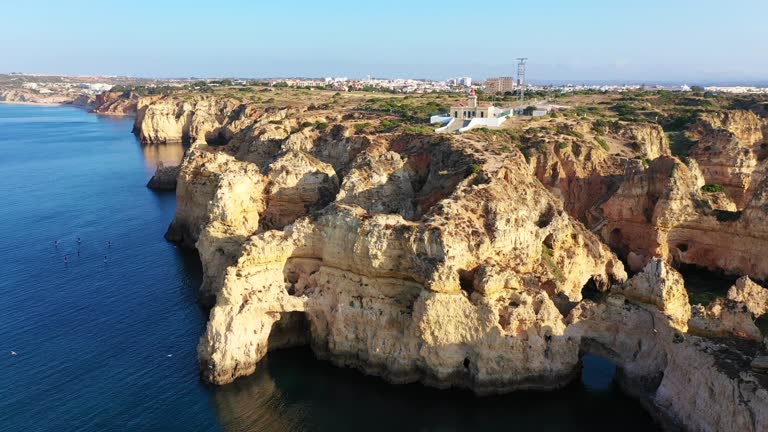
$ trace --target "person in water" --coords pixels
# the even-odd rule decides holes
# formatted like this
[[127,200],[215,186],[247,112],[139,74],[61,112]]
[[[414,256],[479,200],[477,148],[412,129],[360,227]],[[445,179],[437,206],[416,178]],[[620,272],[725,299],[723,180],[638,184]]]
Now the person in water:
[[107,263],[107,257],[105,254],[104,259],[104,263]]
[[58,247],[58,240],[56,240],[53,242],[55,247]]

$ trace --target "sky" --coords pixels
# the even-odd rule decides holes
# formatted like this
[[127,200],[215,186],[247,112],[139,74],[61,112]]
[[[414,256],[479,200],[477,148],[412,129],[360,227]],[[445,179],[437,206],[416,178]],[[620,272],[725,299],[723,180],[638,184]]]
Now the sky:
[[561,82],[609,81],[626,82],[737,82],[768,81],[768,0],[644,0],[640,1],[608,0],[453,1],[413,0],[311,0],[219,0],[215,1],[177,0],[90,1],[82,0],[0,0],[0,72],[124,75],[150,77],[286,77],[364,76],[444,79],[457,76],[480,78],[515,75],[515,57],[529,57],[528,76],[531,82]]

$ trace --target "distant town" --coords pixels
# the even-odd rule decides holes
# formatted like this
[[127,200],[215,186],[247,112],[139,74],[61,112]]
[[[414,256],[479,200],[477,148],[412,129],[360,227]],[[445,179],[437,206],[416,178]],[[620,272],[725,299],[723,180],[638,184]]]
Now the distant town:
[[275,78],[255,79],[233,78],[200,78],[154,79],[112,76],[69,76],[12,73],[0,75],[0,101],[9,100],[8,93],[15,90],[14,97],[25,97],[34,102],[35,96],[55,102],[81,94],[94,95],[116,88],[141,86],[145,88],[180,87],[212,87],[229,85],[283,87],[354,92],[429,93],[439,92],[466,93],[473,90],[479,93],[510,96],[518,94],[522,88],[527,92],[556,92],[564,94],[582,92],[622,92],[643,90],[654,91],[700,91],[736,94],[768,94],[768,87],[748,86],[725,86],[665,85],[636,83],[618,84],[567,84],[547,85],[526,83],[523,78],[510,76],[490,77],[478,80],[468,76],[439,80],[404,78],[393,79],[368,77],[362,78],[335,77],[315,78]]

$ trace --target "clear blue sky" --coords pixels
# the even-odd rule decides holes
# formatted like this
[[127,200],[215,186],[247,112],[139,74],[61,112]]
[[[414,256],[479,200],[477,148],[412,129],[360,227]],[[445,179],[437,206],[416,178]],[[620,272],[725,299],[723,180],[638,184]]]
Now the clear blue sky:
[[446,78],[453,76],[482,77],[513,74],[515,57],[530,57],[529,78],[541,80],[702,81],[768,80],[768,0],[646,0],[642,1],[600,0],[463,1],[401,0],[250,1],[140,0],[111,1],[61,0],[0,0],[3,24],[0,28],[0,71],[74,74],[109,74],[170,77],[207,76],[269,77],[274,76],[361,76]]

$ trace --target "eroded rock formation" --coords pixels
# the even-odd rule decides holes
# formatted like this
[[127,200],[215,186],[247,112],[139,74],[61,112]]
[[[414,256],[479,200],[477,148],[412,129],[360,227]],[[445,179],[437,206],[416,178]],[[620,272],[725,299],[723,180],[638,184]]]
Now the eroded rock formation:
[[737,280],[736,284],[728,291],[727,298],[734,301],[744,303],[748,309],[755,317],[759,317],[768,312],[768,290],[754,282],[746,276]]
[[72,102],[72,97],[67,95],[51,94],[43,94],[30,90],[18,88],[13,88],[9,89],[0,89],[0,102],[15,103],[49,104],[63,104]]
[[285,117],[285,110],[267,113],[242,104],[233,99],[205,96],[195,96],[183,97],[166,95],[164,96],[153,96],[141,98],[138,103],[134,130],[139,136],[142,142],[149,144],[180,142],[216,144],[223,143],[232,138],[235,133],[247,127],[256,127]]
[[[639,398],[665,427],[672,429],[682,428],[693,431],[759,431],[768,427],[768,376],[751,371],[750,362],[766,349],[762,343],[739,338],[737,334],[729,333],[734,327],[722,326],[716,318],[709,322],[728,329],[724,332],[738,337],[726,339],[710,339],[684,333],[685,328],[697,327],[699,318],[692,316],[682,278],[662,260],[653,260],[635,277],[600,304],[585,300],[573,310],[567,320],[567,334],[580,338],[583,349],[599,353],[615,362],[620,366],[620,383],[627,392]],[[734,304],[734,308],[744,308],[743,304]],[[649,288],[656,285],[662,288]]]
[[765,159],[768,154],[768,140],[766,134],[768,122],[750,111],[734,110],[703,114],[695,125],[691,129],[691,134],[698,142],[691,150],[689,156],[697,161],[707,184],[720,185],[724,187],[728,195],[734,202],[737,209],[744,209],[755,189],[766,175],[766,166]]
[[768,216],[765,191],[768,182],[763,178],[743,212],[732,212],[713,209],[708,201],[707,194],[701,191],[702,179],[695,162],[690,161],[688,166],[672,156],[655,159],[647,169],[636,171],[629,175],[614,195],[601,207],[608,221],[601,231],[602,236],[615,251],[627,257],[633,270],[638,269],[654,256],[662,256],[673,262],[694,265],[732,274],[747,275],[760,279],[768,278],[768,261],[761,258],[768,250],[768,234],[764,222]]
[[[594,133],[591,123],[576,122],[578,123],[557,126],[555,131],[540,128],[539,132],[528,138],[524,154],[536,177],[554,194],[564,202],[566,210],[574,217],[590,226],[600,223],[603,218],[598,207],[614,193],[628,171],[642,166],[642,159],[649,160],[670,154],[669,145],[663,131],[658,125],[648,124],[637,124],[617,122],[601,136],[590,137]],[[595,140],[610,140],[616,148],[612,152],[603,148]]]
[[83,94],[75,98],[72,102],[73,105],[86,109],[94,113],[103,115],[124,116],[136,115],[139,98],[137,95],[129,92],[108,92],[110,91],[94,95]]
[[[591,279],[602,289],[626,276],[620,262],[595,237],[570,218],[540,184],[527,174],[523,158],[506,159],[498,169],[471,173],[469,161],[488,168],[501,161],[483,161],[461,150],[462,144],[435,138],[415,139],[407,149],[398,138],[372,140],[358,151],[347,172],[339,186],[334,166],[299,151],[281,148],[262,168],[208,148],[193,149],[184,164],[179,183],[179,211],[169,235],[191,242],[196,239],[206,271],[206,295],[217,297],[210,325],[199,349],[206,376],[213,382],[225,383],[252,370],[266,352],[271,326],[288,313],[305,312],[311,325],[312,344],[317,354],[401,381],[423,380],[443,385],[458,384],[484,391],[532,387],[555,387],[568,382],[578,359],[578,345],[562,337],[562,316],[549,296],[568,301],[580,301],[582,287]],[[503,373],[497,351],[535,361]],[[526,334],[527,344],[510,335]],[[346,156],[329,162],[347,161]],[[456,346],[446,352],[443,345]],[[240,334],[250,335],[237,342]]]
[[172,166],[164,166],[161,162],[158,166],[155,173],[149,181],[147,185],[148,188],[158,190],[165,190],[167,191],[176,189],[177,179],[180,169],[180,165]]
[[[177,214],[166,236],[198,249],[205,271],[200,298],[212,307],[209,322],[197,349],[203,375],[208,381],[222,385],[252,372],[268,350],[308,343],[319,357],[400,383],[419,381],[437,387],[462,386],[483,394],[523,389],[553,389],[567,384],[578,374],[581,355],[594,352],[617,363],[620,383],[668,425],[681,425],[690,430],[756,431],[768,428],[767,378],[749,365],[766,352],[750,313],[763,305],[752,300],[751,287],[735,288],[731,299],[691,308],[681,276],[669,265],[674,261],[758,275],[768,272],[752,248],[765,242],[746,225],[764,220],[765,185],[757,188],[738,221],[724,222],[707,205],[700,189],[704,181],[694,162],[687,166],[669,155],[658,132],[625,132],[630,139],[657,142],[644,150],[657,156],[649,166],[603,155],[574,143],[549,156],[486,152],[485,143],[466,137],[354,133],[354,122],[334,113],[299,108],[259,110],[227,100],[195,96],[192,101],[163,97],[140,101],[135,130],[146,143],[185,140],[196,143],[185,158],[178,177]],[[607,245],[574,217],[589,219],[591,212]],[[611,247],[641,272],[630,279]],[[603,194],[584,205],[576,202],[593,191]],[[602,174],[617,175],[615,186],[608,187]],[[745,236],[743,250],[733,244],[733,236]]]

